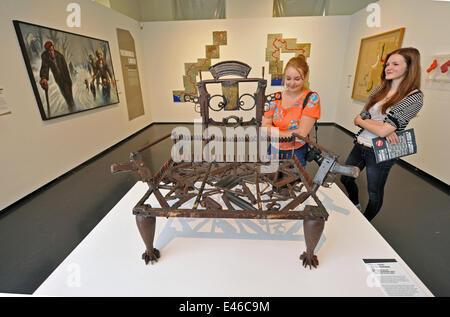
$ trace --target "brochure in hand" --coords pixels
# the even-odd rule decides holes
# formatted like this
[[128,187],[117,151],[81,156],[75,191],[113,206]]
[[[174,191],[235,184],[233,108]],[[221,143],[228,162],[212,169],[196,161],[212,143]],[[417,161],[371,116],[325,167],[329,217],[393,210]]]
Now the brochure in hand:
[[417,145],[414,132],[414,128],[402,131],[396,132],[399,139],[399,143],[395,145],[387,142],[386,138],[382,138],[380,137],[372,139],[374,152],[375,152],[376,162],[378,163],[395,158],[406,156],[417,153]]

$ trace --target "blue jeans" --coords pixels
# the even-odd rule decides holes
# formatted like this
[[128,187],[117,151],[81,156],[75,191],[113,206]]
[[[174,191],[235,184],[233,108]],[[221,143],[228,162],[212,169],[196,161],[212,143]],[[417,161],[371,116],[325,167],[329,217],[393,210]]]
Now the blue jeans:
[[[296,155],[300,162],[303,166],[306,166],[306,158],[307,146],[305,143],[305,145],[299,148],[294,150],[294,154]],[[278,150],[279,154],[279,156],[283,156],[283,157],[288,159],[292,158],[292,150]],[[271,145],[269,145],[268,152],[269,155],[271,155]]]
[[[363,215],[370,221],[374,218],[382,207],[384,194],[384,188],[390,171],[395,161],[394,159],[382,162],[378,164],[376,162],[374,150],[357,143],[354,146],[345,163],[347,165],[357,166],[361,171],[366,168],[367,181],[368,187],[369,201]],[[348,193],[350,199],[355,205],[359,204],[358,192],[358,188],[354,178],[346,176],[341,176],[341,181]]]

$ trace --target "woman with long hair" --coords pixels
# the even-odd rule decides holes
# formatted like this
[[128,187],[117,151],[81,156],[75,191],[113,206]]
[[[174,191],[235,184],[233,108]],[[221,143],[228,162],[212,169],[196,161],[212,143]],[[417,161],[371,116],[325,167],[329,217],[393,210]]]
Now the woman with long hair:
[[[419,51],[414,48],[400,48],[388,54],[381,76],[381,83],[371,94],[366,105],[361,113],[355,117],[354,124],[361,128],[355,138],[355,144],[347,159],[345,164],[356,166],[362,170],[366,167],[369,201],[363,215],[370,221],[376,216],[383,204],[384,188],[390,171],[396,159],[381,162],[377,165],[371,139],[378,137],[385,137],[389,143],[397,144],[399,140],[396,131],[404,130],[411,119],[415,117],[423,105],[423,95],[420,89],[421,76],[420,57]],[[358,188],[354,178],[342,176],[341,181],[348,193],[351,201],[361,210],[358,194]]]

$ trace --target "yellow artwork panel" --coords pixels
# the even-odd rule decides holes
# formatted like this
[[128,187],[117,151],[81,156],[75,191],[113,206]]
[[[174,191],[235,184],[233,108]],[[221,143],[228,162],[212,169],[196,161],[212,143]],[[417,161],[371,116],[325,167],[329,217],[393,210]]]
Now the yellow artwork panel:
[[361,42],[354,83],[352,94],[352,98],[359,101],[366,102],[370,94],[381,82],[381,75],[386,57],[389,53],[401,47],[405,28],[400,28],[395,30],[369,37],[363,38]]

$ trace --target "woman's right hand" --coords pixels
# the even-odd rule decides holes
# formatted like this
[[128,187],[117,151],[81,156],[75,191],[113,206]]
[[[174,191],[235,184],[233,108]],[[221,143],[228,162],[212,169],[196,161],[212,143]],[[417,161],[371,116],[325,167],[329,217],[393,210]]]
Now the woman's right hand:
[[360,123],[362,120],[361,115],[359,114],[355,117],[354,121],[354,125],[360,127],[361,127],[360,124]]
[[266,128],[267,128],[267,135],[270,136],[271,134],[271,130],[274,126],[273,127],[272,119],[269,119],[264,117],[263,116],[262,121],[261,127]]

